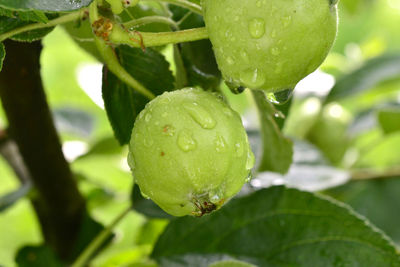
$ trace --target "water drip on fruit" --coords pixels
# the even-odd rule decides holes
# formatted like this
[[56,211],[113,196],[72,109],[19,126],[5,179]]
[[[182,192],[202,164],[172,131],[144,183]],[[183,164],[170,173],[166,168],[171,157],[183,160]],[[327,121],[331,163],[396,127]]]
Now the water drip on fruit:
[[210,202],[212,202],[214,204],[219,204],[219,202],[220,202],[222,198],[218,193],[214,192],[210,192],[209,194],[209,198]]
[[154,141],[149,137],[145,137],[143,141],[144,145],[147,147],[151,147],[153,145]]
[[151,114],[146,114],[145,117],[145,122],[149,122],[151,120],[152,116]]
[[286,89],[278,92],[272,93],[267,94],[267,99],[271,102],[275,104],[281,105],[285,104],[289,101],[293,94],[294,89]]
[[177,141],[178,146],[182,151],[187,152],[196,149],[197,145],[196,141],[194,140],[190,131],[186,130],[182,130],[179,134]]
[[250,35],[254,38],[257,39],[261,38],[265,33],[265,23],[264,19],[260,18],[253,18],[249,23],[249,27],[248,27]]
[[169,125],[165,125],[162,129],[162,131],[163,135],[172,136],[174,136],[175,132],[175,128],[173,126]]
[[253,89],[257,89],[265,83],[265,77],[263,72],[257,68],[256,69],[252,69],[245,71],[242,74],[241,72],[240,78],[243,84],[244,84],[250,88]]
[[253,177],[252,173],[250,170],[245,180],[246,184],[247,182],[251,182],[250,181]]
[[219,134],[218,133],[214,141],[216,150],[218,152],[223,152],[226,148],[226,142],[223,136]]
[[253,153],[251,153],[253,152],[249,150],[248,152],[246,164],[246,168],[247,170],[251,170],[254,166],[255,162],[255,157]]
[[144,197],[142,198],[149,199],[150,199],[150,197],[141,191],[140,191],[142,196]]
[[236,143],[235,146],[235,155],[236,157],[240,157],[242,156],[244,151],[244,147],[242,143]]
[[216,126],[216,122],[209,112],[207,110],[200,106],[196,103],[187,103],[183,105],[183,107],[189,114],[202,128],[207,129],[212,129]]

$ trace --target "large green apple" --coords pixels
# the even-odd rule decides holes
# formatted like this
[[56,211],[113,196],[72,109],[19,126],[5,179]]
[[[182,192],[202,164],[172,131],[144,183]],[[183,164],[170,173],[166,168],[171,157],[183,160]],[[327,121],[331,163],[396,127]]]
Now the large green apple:
[[242,87],[254,89],[261,89],[267,92],[276,92],[288,89],[293,89],[300,80],[315,70],[325,59],[335,39],[337,30],[337,12],[336,1],[330,0],[202,0],[205,23],[215,52],[218,65],[228,85],[232,87]]
[[128,162],[132,170],[136,182],[140,187],[142,194],[150,198],[163,209],[174,216],[194,215],[199,216],[217,209],[238,193],[248,178],[250,170],[254,164],[254,156],[250,149],[246,133],[239,115],[234,111],[220,98],[213,94],[197,89],[188,88],[177,91],[165,93],[150,102],[140,114],[135,123],[129,148],[130,152]]

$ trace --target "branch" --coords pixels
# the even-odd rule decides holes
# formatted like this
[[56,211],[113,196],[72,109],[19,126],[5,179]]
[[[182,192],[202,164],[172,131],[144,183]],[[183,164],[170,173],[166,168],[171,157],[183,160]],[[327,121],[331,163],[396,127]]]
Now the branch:
[[41,46],[40,42],[24,43],[7,40],[4,42],[8,54],[4,62],[3,68],[0,74],[0,98],[9,123],[9,135],[16,143],[36,189],[37,193],[32,200],[41,225],[42,230],[46,243],[55,250],[60,257],[64,259],[68,258],[77,239],[85,210],[85,202],[80,194],[68,164],[63,155],[60,141],[57,134],[42,85],[40,74],[40,58]]
[[[191,11],[200,15],[202,15],[202,10],[201,6],[186,0],[155,0],[161,2],[165,2],[179,6],[186,8]],[[144,1],[154,1],[152,0],[141,0]]]
[[128,32],[118,25],[117,24],[109,36],[111,43],[116,44],[127,44],[133,47],[141,47],[137,39],[135,39],[133,34],[137,33],[136,34],[142,37],[144,46],[149,47],[160,46],[168,44],[174,44],[178,43],[196,41],[208,38],[208,34],[205,27],[191,29],[172,32],[160,32],[156,33],[146,32]]

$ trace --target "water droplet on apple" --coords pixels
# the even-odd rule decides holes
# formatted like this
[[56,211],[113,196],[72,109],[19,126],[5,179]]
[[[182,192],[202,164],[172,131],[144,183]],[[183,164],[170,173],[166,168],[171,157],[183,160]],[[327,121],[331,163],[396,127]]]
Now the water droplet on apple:
[[218,133],[214,141],[216,151],[219,152],[223,152],[225,151],[227,146],[226,143],[225,139],[224,138],[221,134]]
[[258,39],[265,35],[265,23],[264,19],[260,18],[254,18],[249,22],[249,26],[248,29],[250,34],[253,38]]
[[272,93],[267,94],[267,99],[271,102],[275,104],[282,105],[288,102],[293,94],[294,89],[286,89],[278,92]]
[[246,164],[246,168],[247,170],[251,170],[254,166],[255,162],[255,157],[253,153],[251,153],[253,152],[249,150],[248,152]]
[[177,141],[178,146],[182,151],[187,152],[196,149],[197,145],[196,141],[193,139],[192,134],[189,130],[182,130],[179,134]]
[[151,114],[147,113],[145,116],[145,122],[149,122],[151,120],[152,116]]
[[244,151],[244,147],[242,143],[236,143],[235,146],[235,155],[236,157],[240,157],[242,156]]
[[265,77],[263,73],[257,67],[256,69],[252,69],[242,72],[240,78],[243,84],[244,84],[250,88],[253,89],[257,89],[265,83]]
[[193,102],[194,103],[186,103],[182,106],[189,114],[193,119],[195,121],[203,128],[206,129],[212,129],[216,126],[216,122],[209,112],[204,108],[197,103]]

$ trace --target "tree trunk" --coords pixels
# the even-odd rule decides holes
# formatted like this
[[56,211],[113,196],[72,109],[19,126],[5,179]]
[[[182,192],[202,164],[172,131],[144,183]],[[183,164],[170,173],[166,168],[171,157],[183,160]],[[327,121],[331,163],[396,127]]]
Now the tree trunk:
[[6,53],[3,69],[0,73],[0,96],[9,124],[9,135],[17,144],[20,152],[28,170],[37,192],[32,199],[34,207],[38,216],[46,243],[63,259],[69,258],[78,235],[85,210],[85,201],[79,192],[68,163],[65,159],[61,149],[61,144],[57,134],[42,85],[40,74],[40,58],[41,42],[25,43],[10,41],[5,41]]

